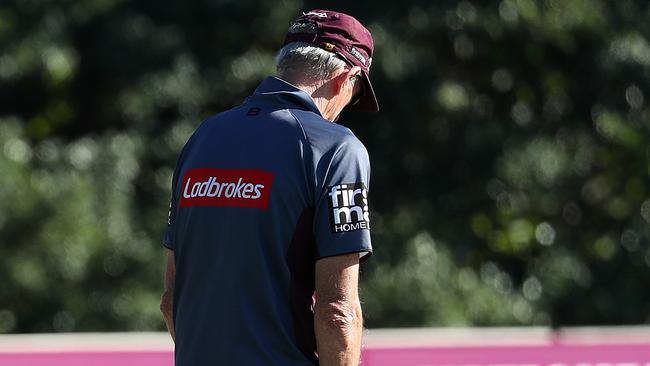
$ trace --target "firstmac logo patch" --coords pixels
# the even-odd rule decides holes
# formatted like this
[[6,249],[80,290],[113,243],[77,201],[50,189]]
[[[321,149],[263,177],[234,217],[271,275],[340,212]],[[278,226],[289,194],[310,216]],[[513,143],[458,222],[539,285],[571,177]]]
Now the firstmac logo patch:
[[349,232],[364,229],[370,229],[369,221],[369,214],[367,192],[367,188],[363,182],[342,184],[329,187],[328,194],[328,202],[330,213],[330,219],[331,229],[333,233]]

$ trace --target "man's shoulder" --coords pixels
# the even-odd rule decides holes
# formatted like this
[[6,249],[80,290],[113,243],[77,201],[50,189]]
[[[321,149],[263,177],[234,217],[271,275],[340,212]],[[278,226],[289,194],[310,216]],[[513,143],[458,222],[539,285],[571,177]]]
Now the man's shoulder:
[[309,111],[299,110],[291,110],[290,112],[301,126],[307,138],[313,146],[323,149],[334,148],[339,147],[344,145],[356,149],[365,149],[363,144],[349,128],[327,120],[315,113]]

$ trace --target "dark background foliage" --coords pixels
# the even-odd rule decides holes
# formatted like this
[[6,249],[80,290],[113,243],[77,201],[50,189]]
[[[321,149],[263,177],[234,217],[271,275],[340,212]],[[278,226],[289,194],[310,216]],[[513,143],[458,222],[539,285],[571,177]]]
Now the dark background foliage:
[[[375,256],[363,269],[362,295],[368,327],[405,326],[641,324],[650,321],[650,273],[649,110],[644,100],[650,78],[650,4],[640,0],[402,1],[329,1],[325,7],[354,14],[370,28],[377,47],[371,75],[383,110],[376,115],[348,114],[341,119],[366,143],[373,165],[371,199]],[[274,57],[290,21],[302,11],[325,6],[311,1],[289,0],[269,2],[247,0],[145,1],[88,0],[84,1],[4,0],[0,5],[0,273],[0,332],[145,330],[164,328],[158,309],[164,260],[160,241],[166,220],[171,174],[180,149],[201,119],[239,103],[274,67]]]

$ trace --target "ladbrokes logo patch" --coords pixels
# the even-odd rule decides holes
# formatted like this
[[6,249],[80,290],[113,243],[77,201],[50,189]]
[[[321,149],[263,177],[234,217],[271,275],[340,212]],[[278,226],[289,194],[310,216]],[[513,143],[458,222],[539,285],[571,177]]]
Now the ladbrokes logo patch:
[[242,207],[263,209],[267,208],[274,177],[273,173],[259,170],[231,170],[212,168],[196,168],[187,171],[183,179],[183,189],[180,201],[180,208],[192,206],[219,206]]
[[369,214],[367,194],[367,190],[364,183],[360,182],[358,183],[342,184],[329,187],[328,198],[330,213],[330,217],[331,229],[333,233],[347,232],[365,229],[370,229],[369,220]]

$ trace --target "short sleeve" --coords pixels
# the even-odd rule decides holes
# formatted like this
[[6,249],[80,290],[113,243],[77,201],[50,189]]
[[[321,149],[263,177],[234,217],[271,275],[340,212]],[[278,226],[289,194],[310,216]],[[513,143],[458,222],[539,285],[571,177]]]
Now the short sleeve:
[[370,183],[370,168],[369,159],[366,149],[360,141],[352,137],[339,146],[328,161],[320,162],[321,171],[317,170],[319,185],[315,199],[314,231],[317,251],[317,259],[352,253],[360,253],[362,260],[367,259],[372,252],[370,233],[370,220],[368,194]]
[[174,192],[172,192],[172,196],[170,200],[168,216],[167,222],[167,226],[164,234],[163,243],[162,241],[163,246],[171,250],[174,250],[174,231],[176,211],[176,201],[174,197]]
[[176,246],[175,239],[176,241],[176,221],[178,205],[177,204],[178,198],[177,200],[178,192],[177,188],[178,183],[179,173],[182,163],[184,154],[190,142],[188,142],[181,152],[180,154],[173,174],[171,188],[172,188],[167,221],[167,225],[162,242],[163,246],[169,249],[174,250]]
[[177,160],[172,179],[172,187],[168,215],[167,224],[162,243],[164,247],[173,250],[176,248],[176,230],[177,222],[176,222],[178,207],[177,202],[180,195],[178,188],[178,182],[180,173],[186,153],[190,148],[193,140],[194,134],[193,134],[183,148]]

